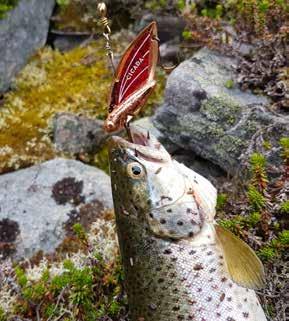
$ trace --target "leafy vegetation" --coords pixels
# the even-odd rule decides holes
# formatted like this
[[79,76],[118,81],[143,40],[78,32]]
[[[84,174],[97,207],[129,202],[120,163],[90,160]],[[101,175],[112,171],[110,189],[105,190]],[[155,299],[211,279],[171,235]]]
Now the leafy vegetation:
[[1,306],[1,298],[0,301],[0,320],[3,321],[10,317],[11,314],[15,314],[19,317],[23,318],[36,319],[40,316],[46,320],[58,319],[91,321],[100,320],[104,318],[111,320],[118,320],[125,317],[127,312],[125,296],[123,294],[122,287],[123,275],[119,260],[108,263],[103,258],[91,244],[89,236],[80,224],[76,224],[73,228],[77,239],[80,244],[82,251],[61,261],[53,260],[47,261],[42,261],[42,267],[40,271],[36,267],[36,271],[27,269],[24,264],[7,268],[5,273],[9,273],[10,279],[16,292],[14,295],[13,311],[5,311]]
[[12,9],[17,5],[18,1],[19,0],[0,0],[0,19],[5,17],[6,13]]
[[285,214],[289,214],[289,200],[285,201],[280,205],[280,212],[284,213]]

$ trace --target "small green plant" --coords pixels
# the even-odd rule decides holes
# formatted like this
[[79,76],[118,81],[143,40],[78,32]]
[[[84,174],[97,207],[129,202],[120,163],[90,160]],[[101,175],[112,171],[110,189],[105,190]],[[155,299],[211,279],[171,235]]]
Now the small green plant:
[[18,283],[21,287],[25,287],[27,285],[28,281],[27,276],[26,277],[25,272],[21,267],[17,266],[15,269],[15,272]]
[[252,177],[251,180],[253,186],[257,188],[259,192],[263,193],[266,188],[268,183],[268,179],[266,171],[266,160],[264,156],[262,154],[258,153],[253,153],[250,158],[250,169]]
[[247,222],[250,227],[255,227],[259,222],[260,224],[261,218],[261,214],[258,212],[254,212],[250,214],[247,220]]
[[17,5],[18,1],[19,0],[0,0],[0,19],[5,17],[6,13],[12,9]]
[[247,195],[249,199],[249,202],[252,207],[255,211],[260,211],[265,208],[266,204],[266,200],[264,196],[259,192],[255,186],[251,185],[249,185]]
[[84,228],[81,224],[77,223],[73,225],[73,230],[76,235],[79,239],[80,240],[85,243],[87,242],[87,236],[86,232]]
[[232,89],[234,86],[234,81],[231,79],[227,80],[225,83],[225,87],[228,89]]
[[167,0],[163,0],[155,1],[157,0],[153,0],[146,2],[145,5],[146,8],[154,11],[160,10],[164,8],[167,4]]
[[275,249],[271,246],[268,245],[260,249],[257,253],[260,258],[264,261],[271,261],[275,258],[277,254],[276,249]]
[[221,4],[217,4],[215,7],[211,8],[204,8],[201,12],[202,16],[208,17],[214,19],[219,19],[223,16],[224,10],[223,6]]
[[288,164],[289,166],[289,137],[284,137],[280,139],[280,144],[282,148],[281,155],[281,156],[284,160],[285,164]]
[[217,202],[216,209],[218,210],[222,210],[226,204],[228,200],[228,195],[224,193],[219,193],[221,194],[218,194],[217,198]]
[[6,314],[4,310],[0,307],[0,321],[7,321]]
[[278,239],[281,245],[289,245],[289,230],[284,230],[279,234]]
[[68,6],[70,4],[70,0],[56,0],[56,3],[60,6]]
[[184,0],[178,0],[176,6],[177,4],[177,9],[181,11],[185,9],[186,5],[186,1]]
[[287,201],[283,202],[280,206],[280,212],[284,214],[289,214],[289,201]]
[[188,40],[192,39],[192,32],[188,30],[184,30],[182,33],[182,35],[184,39],[184,40]]
[[269,151],[272,147],[272,143],[271,145],[270,141],[266,140],[263,142],[263,146],[266,151]]

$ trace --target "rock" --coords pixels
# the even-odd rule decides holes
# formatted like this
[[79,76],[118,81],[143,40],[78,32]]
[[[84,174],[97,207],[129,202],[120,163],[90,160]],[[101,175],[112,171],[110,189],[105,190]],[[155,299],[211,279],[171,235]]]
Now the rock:
[[91,39],[91,35],[89,33],[81,32],[62,32],[57,30],[53,30],[50,32],[50,36],[52,39],[53,47],[58,50],[62,52],[70,51],[71,50],[86,43]]
[[[168,79],[165,96],[165,102],[158,110],[153,120],[156,127],[176,145],[205,159],[209,160],[220,167],[228,173],[236,174],[246,164],[249,155],[254,151],[262,152],[268,158],[270,174],[275,175],[279,173],[281,161],[280,156],[280,147],[277,141],[283,136],[289,136],[289,117],[271,112],[267,107],[269,101],[265,97],[256,95],[248,91],[244,92],[236,87],[236,76],[234,72],[235,61],[231,58],[223,56],[206,49],[202,49],[191,58],[178,66],[171,74]],[[267,150],[265,145],[272,147]]]
[[160,139],[161,135],[161,133],[154,125],[152,121],[151,117],[143,117],[133,122],[132,125],[135,126],[139,127],[143,129],[146,129],[153,135],[158,139]]
[[98,151],[102,146],[105,140],[110,136],[104,132],[103,127],[103,121],[95,119],[91,119],[84,117],[76,116],[75,114],[67,113],[58,113],[55,117],[53,123],[54,142],[58,150],[69,153],[73,154],[90,153],[94,153]]
[[162,64],[167,63],[167,62],[172,63],[176,65],[178,64],[180,60],[184,60],[181,58],[183,58],[180,50],[180,46],[178,42],[176,41],[169,41],[165,43],[164,42],[161,46],[160,44],[160,55],[162,60]]
[[0,65],[0,92],[8,89],[13,78],[25,64],[27,60],[36,50],[44,45],[46,41],[49,25],[49,21],[55,2],[54,0],[20,0],[16,8],[10,11],[4,19],[0,19],[0,54],[1,58]]
[[184,29],[186,24],[183,18],[179,16],[167,15],[161,15],[145,14],[141,19],[136,25],[135,28],[136,32],[138,32],[148,25],[150,23],[153,21],[156,21],[158,26],[158,36],[162,44],[163,43],[169,41],[170,41],[175,38],[180,40],[182,36],[182,33]]
[[80,221],[82,225],[87,226],[99,217],[104,208],[113,208],[109,176],[97,168],[85,165],[77,161],[58,158],[39,165],[0,176],[0,254],[5,257],[12,256],[17,259],[30,257],[41,249],[45,253],[52,253],[71,230],[71,226],[76,222]]

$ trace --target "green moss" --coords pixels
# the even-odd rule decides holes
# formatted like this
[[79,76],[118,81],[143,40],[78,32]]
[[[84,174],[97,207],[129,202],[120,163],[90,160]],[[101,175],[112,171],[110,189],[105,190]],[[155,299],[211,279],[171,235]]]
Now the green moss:
[[239,235],[241,230],[246,229],[254,228],[260,223],[261,219],[261,214],[257,212],[254,212],[246,216],[237,215],[230,219],[224,219],[219,221],[218,224],[238,235],[238,233]]
[[217,202],[216,209],[218,210],[222,210],[226,204],[228,200],[228,195],[224,193],[219,193],[221,194],[218,194],[217,198]]
[[247,195],[248,195],[250,205],[251,205],[254,210],[258,211],[262,210],[265,206],[266,204],[266,200],[264,196],[259,192],[255,186],[251,185],[250,185],[248,189]]
[[257,253],[260,258],[265,261],[271,261],[276,257],[277,253],[275,249],[273,247],[269,246],[264,246],[266,247],[261,248]]
[[0,307],[0,321],[7,321],[7,319],[5,311]]
[[250,214],[247,221],[249,226],[253,228],[254,227],[259,223],[260,223],[261,219],[261,214],[258,212],[254,212]]
[[182,33],[182,37],[186,40],[188,40],[192,39],[192,32],[189,30],[184,30]]
[[234,86],[234,81],[231,79],[227,80],[225,83],[225,87],[228,89],[232,89]]
[[281,245],[289,245],[289,230],[284,230],[279,234],[278,239]]
[[145,7],[150,10],[155,11],[157,11],[165,8],[167,4],[167,0],[149,0],[151,1],[146,1],[145,3]]
[[289,214],[289,201],[287,201],[283,202],[280,206],[280,212],[285,214]]
[[87,242],[87,236],[86,232],[84,228],[81,224],[78,223],[73,225],[73,230],[76,235],[80,241],[81,240],[83,242]]
[[70,2],[70,0],[56,0],[56,3],[60,6],[68,6]]
[[[54,157],[55,152],[48,135],[48,127],[51,119],[55,113],[65,111],[85,114],[91,117],[105,118],[107,94],[111,78],[106,68],[106,57],[101,45],[94,44],[85,48],[77,48],[70,52],[64,54],[47,48],[41,50],[20,74],[16,82],[16,89],[4,96],[5,102],[0,111],[0,162],[2,170],[23,166]],[[86,64],[87,59],[95,60],[92,64]]]
[[253,153],[250,158],[250,164],[251,180],[251,184],[255,187],[256,187],[258,191],[263,193],[266,188],[268,183],[268,179],[266,171],[266,160],[264,156],[262,154],[258,153]]
[[281,155],[281,156],[284,160],[285,164],[289,164],[289,137],[284,137],[280,139],[280,144],[282,148]]
[[265,155],[263,155],[259,153],[253,153],[250,158],[250,163],[252,171],[257,171],[260,167],[263,170],[265,168],[266,164],[266,160],[264,156]]
[[0,0],[0,19],[5,18],[7,12],[14,8],[17,5],[18,1],[19,0]]
[[27,285],[28,281],[28,280],[23,269],[21,267],[17,266],[15,269],[15,273],[17,278],[17,280],[20,286],[23,287]]
[[266,140],[263,142],[263,146],[266,151],[267,151],[271,150],[272,146],[273,145],[269,142],[271,141]]

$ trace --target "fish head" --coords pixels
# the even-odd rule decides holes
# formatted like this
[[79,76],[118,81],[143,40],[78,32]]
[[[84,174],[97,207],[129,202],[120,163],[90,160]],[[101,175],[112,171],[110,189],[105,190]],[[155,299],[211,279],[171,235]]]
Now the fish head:
[[[173,159],[159,141],[145,130],[138,127],[130,127],[131,142],[119,137],[112,137],[110,145],[110,165],[113,196],[116,209],[116,215],[125,220],[137,222],[138,227],[142,226],[157,236],[167,238],[177,239],[191,237],[199,233],[205,220],[210,220],[214,214],[211,210],[212,204],[202,199],[214,189],[207,180]],[[211,198],[217,196],[211,194]]]

